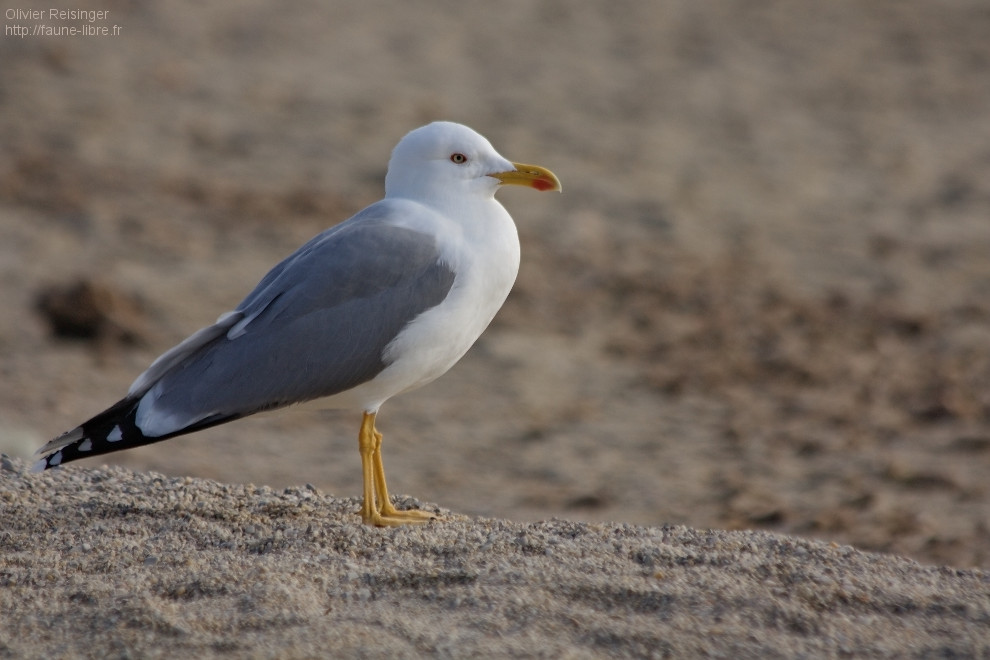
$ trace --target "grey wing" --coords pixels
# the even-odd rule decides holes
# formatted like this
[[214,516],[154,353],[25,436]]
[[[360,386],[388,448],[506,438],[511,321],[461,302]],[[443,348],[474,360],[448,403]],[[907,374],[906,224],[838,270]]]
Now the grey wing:
[[373,205],[351,220],[321,234],[277,266],[235,310],[163,356],[155,364],[163,363],[157,374],[153,365],[143,386],[145,399],[138,410],[138,424],[146,435],[166,435],[201,422],[241,416],[339,393],[374,378],[386,366],[382,355],[386,346],[415,317],[442,302],[453,284],[454,272],[442,261],[433,236],[382,222],[385,211]]
[[[202,328],[157,358],[147,370],[138,376],[129,388],[128,399],[142,396],[167,373],[185,361],[189,360],[205,347],[223,335],[232,333],[232,336],[241,334],[243,327],[267,307],[278,294],[277,282],[285,270],[293,263],[305,260],[309,253],[321,245],[325,248],[329,238],[348,224],[345,222],[318,235],[302,246],[271,269],[234,311],[223,313],[213,325]],[[358,214],[352,222],[362,215]],[[364,211],[369,212],[374,206]],[[238,325],[238,330],[231,330]]]

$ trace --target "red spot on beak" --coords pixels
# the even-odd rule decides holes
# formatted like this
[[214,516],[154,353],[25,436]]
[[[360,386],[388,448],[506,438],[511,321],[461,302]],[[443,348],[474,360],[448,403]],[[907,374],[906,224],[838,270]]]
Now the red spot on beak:
[[537,178],[532,181],[532,187],[539,191],[546,191],[555,187],[551,182],[541,179]]

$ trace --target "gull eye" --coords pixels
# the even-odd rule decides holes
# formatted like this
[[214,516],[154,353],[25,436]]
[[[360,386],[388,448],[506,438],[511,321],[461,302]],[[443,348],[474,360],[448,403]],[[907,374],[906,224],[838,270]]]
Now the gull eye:
[[464,154],[460,153],[453,153],[450,157],[451,162],[460,165],[466,163],[468,159]]

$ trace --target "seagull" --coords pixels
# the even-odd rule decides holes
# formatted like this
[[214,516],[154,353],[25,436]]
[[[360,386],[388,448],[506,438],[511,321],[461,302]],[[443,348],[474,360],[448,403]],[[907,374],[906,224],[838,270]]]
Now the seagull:
[[461,123],[435,122],[409,132],[394,148],[386,173],[384,198],[310,240],[274,267],[237,307],[161,355],[135,380],[121,401],[43,446],[32,469],[38,472],[78,459],[162,441],[258,413],[311,402],[322,408],[362,410],[363,416],[358,435],[363,478],[362,522],[379,527],[428,522],[436,516],[422,510],[397,510],[389,498],[381,455],[382,435],[374,424],[381,405],[393,396],[427,384],[449,370],[477,340],[503,304],[516,278],[520,257],[519,236],[512,218],[494,196],[501,185],[522,185],[541,191],[561,191],[558,177],[543,167],[511,162],[500,155],[484,137]]

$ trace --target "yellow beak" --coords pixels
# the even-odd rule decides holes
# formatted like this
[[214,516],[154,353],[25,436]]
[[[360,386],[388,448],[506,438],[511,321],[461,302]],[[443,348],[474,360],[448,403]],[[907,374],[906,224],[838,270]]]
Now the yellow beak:
[[513,163],[514,170],[490,174],[489,176],[498,179],[502,185],[521,185],[531,187],[540,191],[562,191],[561,184],[557,177],[549,170],[540,166],[517,163]]

